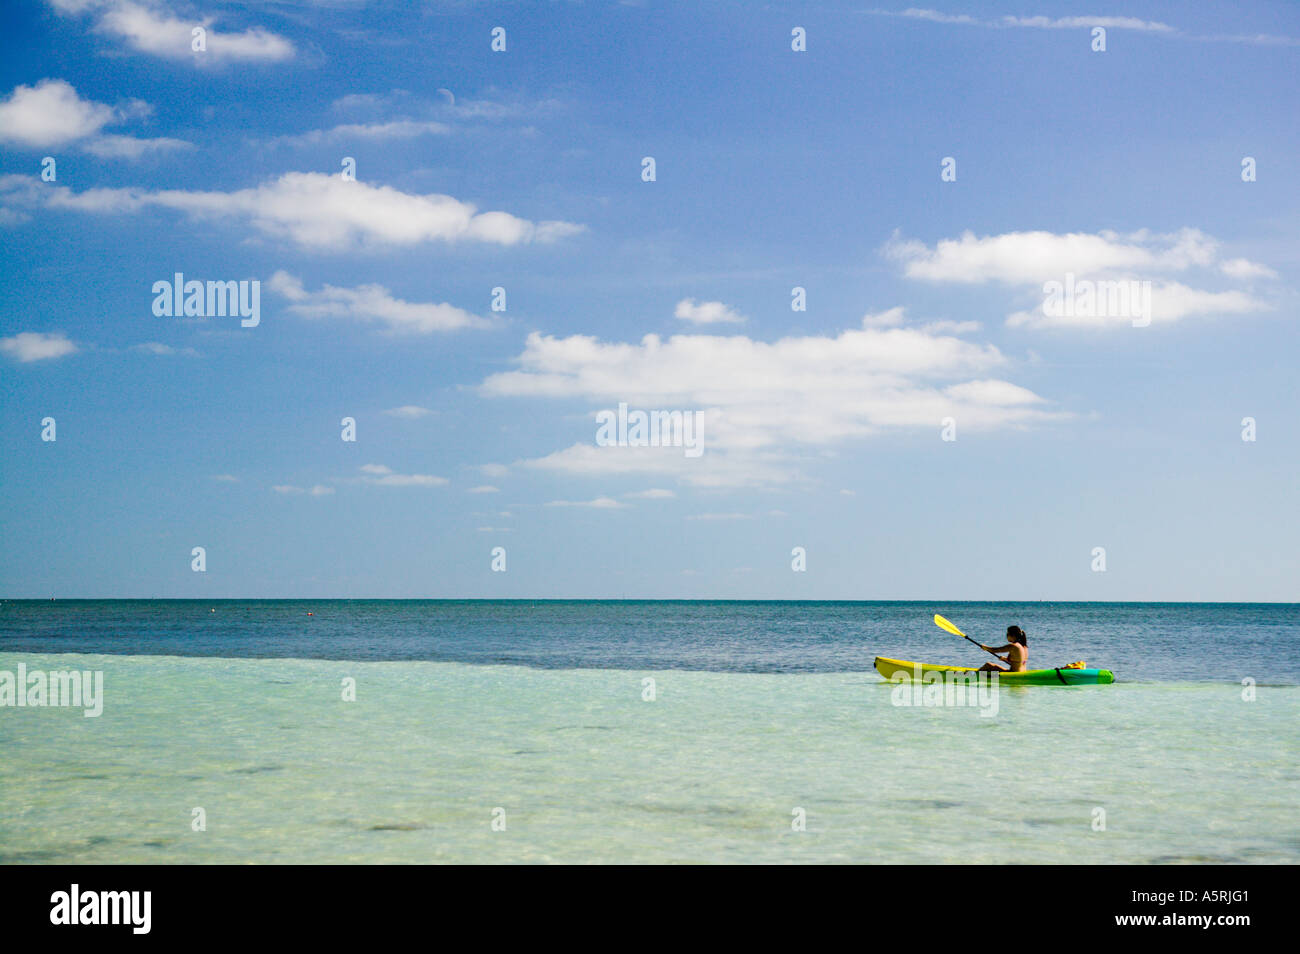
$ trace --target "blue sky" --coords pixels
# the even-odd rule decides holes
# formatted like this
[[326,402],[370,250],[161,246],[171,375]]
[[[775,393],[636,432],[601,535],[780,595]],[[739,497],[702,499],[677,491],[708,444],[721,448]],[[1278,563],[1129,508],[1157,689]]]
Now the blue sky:
[[[854,4],[583,4],[153,3],[146,0],[59,0],[6,4],[0,42],[0,438],[0,594],[11,597],[582,597],[1296,600],[1299,444],[1295,376],[1300,204],[1300,9],[1288,2],[1215,9],[1160,2],[1118,11],[1048,2],[867,9]],[[705,451],[597,445],[596,412],[619,407],[700,413]],[[153,286],[178,272],[198,281],[259,281],[261,319],[155,316]],[[1046,314],[1045,287],[1068,276],[1072,282],[1137,282],[1151,297],[1141,314]],[[194,546],[206,548],[207,571],[191,571]],[[506,549],[506,572],[492,572],[493,547]],[[806,289],[807,310],[791,310],[792,288]],[[341,440],[343,417],[356,419],[356,441]],[[806,30],[806,51],[791,50],[794,27]]]

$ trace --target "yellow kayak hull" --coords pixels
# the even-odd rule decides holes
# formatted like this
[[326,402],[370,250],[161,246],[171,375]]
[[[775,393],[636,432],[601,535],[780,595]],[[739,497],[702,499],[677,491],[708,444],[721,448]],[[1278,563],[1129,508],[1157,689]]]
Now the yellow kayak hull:
[[[1099,685],[1114,683],[1113,672],[1105,669],[1077,669],[1056,668],[997,673],[999,683],[1019,685]],[[875,657],[875,668],[884,678],[894,680],[923,678],[925,673],[966,673],[976,671],[973,667],[950,666]]]

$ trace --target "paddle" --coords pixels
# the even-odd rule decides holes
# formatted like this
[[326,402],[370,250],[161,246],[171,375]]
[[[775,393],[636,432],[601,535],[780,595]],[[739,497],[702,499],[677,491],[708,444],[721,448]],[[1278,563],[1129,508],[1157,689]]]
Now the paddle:
[[948,632],[966,639],[976,645],[998,658],[1002,658],[992,651],[983,646],[962,632],[952,623],[941,615],[935,614],[934,621],[936,625]]

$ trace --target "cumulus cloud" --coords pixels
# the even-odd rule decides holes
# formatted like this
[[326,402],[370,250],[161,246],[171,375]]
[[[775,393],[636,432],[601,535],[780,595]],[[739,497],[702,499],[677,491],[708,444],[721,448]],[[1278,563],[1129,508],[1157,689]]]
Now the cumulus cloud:
[[340,176],[321,173],[287,173],[258,186],[231,192],[171,190],[150,191],[126,188],[85,190],[79,194],[66,187],[41,186],[34,177],[14,175],[0,177],[0,199],[82,212],[135,212],[147,207],[174,209],[198,219],[229,219],[248,224],[266,236],[288,240],[307,249],[337,251],[361,246],[381,248],[433,242],[481,242],[508,246],[550,242],[582,231],[582,226],[562,221],[533,222],[501,211],[479,212],[473,205],[443,194],[408,194],[391,187],[346,180]]
[[[51,0],[51,5],[60,13],[66,15],[92,15],[96,33],[118,40],[131,50],[165,59],[191,60],[197,64],[213,61],[258,62],[276,62],[291,59],[295,53],[294,45],[286,38],[257,26],[238,31],[216,29],[217,18],[211,16],[183,19],[174,16],[166,6],[153,0]],[[197,52],[192,48],[195,28],[203,29],[205,49]]]
[[624,497],[634,499],[664,499],[675,498],[676,494],[672,490],[659,488],[652,488],[642,491],[630,492],[623,495]]
[[79,349],[76,344],[61,333],[22,332],[13,336],[0,339],[0,351],[17,361],[24,363],[55,359],[76,353]]
[[[1270,304],[1241,289],[1202,290],[1172,279],[1172,275],[1189,272],[1238,280],[1275,275],[1270,268],[1241,258],[1219,261],[1219,241],[1196,229],[1186,228],[1170,233],[1138,232],[1058,233],[1034,231],[978,236],[968,231],[955,239],[941,239],[933,245],[896,236],[884,247],[884,255],[900,264],[905,277],[937,283],[977,284],[996,283],[1019,289],[1021,299],[1038,298],[1037,306],[1009,313],[1007,324],[1020,327],[1054,327],[1058,326],[1125,327],[1136,317],[1158,323],[1175,321],[1188,316],[1242,314],[1267,309]],[[1092,297],[1087,307],[1059,309],[1046,303],[1051,285],[1075,290]],[[1105,296],[1121,294],[1143,299],[1141,316],[1129,305],[1106,308],[1096,304]],[[934,327],[956,331],[958,326],[940,323]]]
[[148,153],[188,148],[191,144],[172,138],[141,139],[123,135],[102,133],[105,126],[120,124],[149,111],[147,104],[135,102],[119,108],[81,98],[73,86],[64,80],[44,79],[32,86],[18,85],[0,104],[0,142],[24,148],[51,149],[72,146],[103,158],[136,159]]
[[901,430],[937,430],[943,417],[954,416],[968,429],[1017,427],[1057,420],[1063,415],[1034,393],[992,375],[1009,363],[997,348],[918,328],[864,326],[835,335],[790,337],[767,343],[742,336],[678,335],[665,339],[649,334],[636,343],[606,342],[587,336],[553,337],[535,333],[528,337],[516,369],[488,376],[480,387],[487,396],[570,399],[611,407],[625,401],[632,408],[699,411],[702,457],[685,458],[680,447],[596,446],[594,422],[588,439],[545,456],[520,462],[530,468],[596,476],[663,475],[701,486],[763,485],[798,480],[797,459],[847,440]]
[[1218,242],[1195,229],[1184,229],[1176,233],[1162,235],[1141,231],[1124,236],[1107,230],[1097,233],[1054,233],[1043,231],[1016,232],[979,237],[968,231],[956,239],[942,239],[931,248],[924,243],[895,237],[885,246],[886,255],[902,264],[906,277],[942,282],[981,283],[996,281],[1010,284],[1035,283],[1070,272],[1088,276],[1120,270],[1181,270],[1193,265],[1207,265],[1214,260]]
[[[289,312],[310,318],[345,318],[378,323],[388,333],[421,335],[462,329],[487,327],[489,322],[469,312],[446,303],[412,303],[393,297],[387,289],[377,284],[365,285],[350,289],[326,285],[318,291],[308,292],[299,280],[283,271],[276,271],[269,280],[267,287],[289,300]],[[407,406],[388,413],[407,418],[423,416],[421,412],[428,413],[426,409]]]
[[676,318],[695,324],[738,323],[745,322],[745,318],[730,307],[719,301],[698,302],[689,298],[678,301],[674,313]]

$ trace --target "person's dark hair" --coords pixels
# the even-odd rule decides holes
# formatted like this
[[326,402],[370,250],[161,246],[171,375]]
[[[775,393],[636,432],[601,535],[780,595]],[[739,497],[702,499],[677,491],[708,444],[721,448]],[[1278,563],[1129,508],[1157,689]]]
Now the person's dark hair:
[[1007,632],[1007,637],[1009,641],[1020,643],[1023,646],[1027,647],[1027,635],[1019,626],[1013,625],[1008,627]]

